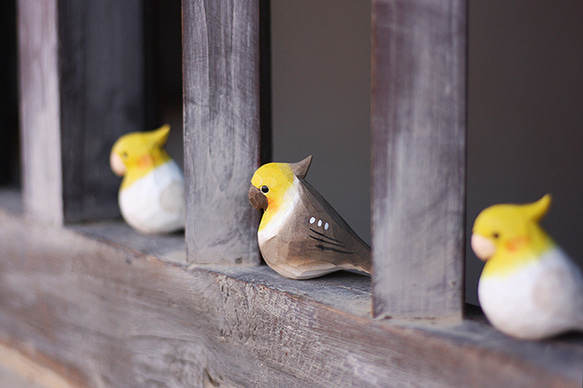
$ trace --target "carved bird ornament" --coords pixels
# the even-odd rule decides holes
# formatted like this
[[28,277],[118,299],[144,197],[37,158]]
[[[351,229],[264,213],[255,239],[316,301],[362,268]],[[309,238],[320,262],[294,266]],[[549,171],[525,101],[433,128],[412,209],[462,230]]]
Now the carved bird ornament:
[[495,327],[506,334],[517,338],[534,340],[549,337],[567,331],[574,330],[583,331],[583,277],[579,268],[571,259],[539,225],[539,221],[548,211],[552,198],[547,194],[538,201],[530,204],[498,204],[485,209],[477,217],[474,224],[471,245],[476,255],[486,262],[478,284],[478,295],[481,306],[486,316]]
[[118,199],[120,210],[125,221],[136,230],[146,234],[161,233],[167,233],[183,229],[185,224],[185,210],[184,179],[183,174],[179,167],[163,148],[167,140],[170,129],[169,125],[165,125],[156,130],[148,132],[137,132],[129,133],[119,138],[112,148],[110,156],[110,166],[115,174],[123,177],[119,192]]
[[252,178],[249,193],[249,199],[252,206],[264,210],[258,230],[258,242],[263,258],[269,266],[281,275],[293,279],[308,279],[324,275],[338,270],[349,269],[370,273],[371,269],[370,247],[360,238],[331,206],[305,179],[313,156],[309,156],[302,161],[295,163],[268,163],[257,169]]

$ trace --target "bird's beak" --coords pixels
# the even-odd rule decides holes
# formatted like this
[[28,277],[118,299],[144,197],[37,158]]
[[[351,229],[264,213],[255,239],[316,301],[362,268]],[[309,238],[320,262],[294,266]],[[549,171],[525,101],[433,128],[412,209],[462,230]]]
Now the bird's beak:
[[494,244],[487,238],[473,232],[471,239],[471,246],[474,252],[478,258],[484,261],[488,260],[488,259],[494,255],[496,248]]
[[126,167],[122,160],[120,156],[113,152],[110,155],[110,166],[112,170],[116,175],[120,177],[124,175],[126,171]]
[[248,192],[250,204],[255,208],[258,209],[266,210],[268,206],[268,201],[266,196],[258,189],[252,185],[251,185]]

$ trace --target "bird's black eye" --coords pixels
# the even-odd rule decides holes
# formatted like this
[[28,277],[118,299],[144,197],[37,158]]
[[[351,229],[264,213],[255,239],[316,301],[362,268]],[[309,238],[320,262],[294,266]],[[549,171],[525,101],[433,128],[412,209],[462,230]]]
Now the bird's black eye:
[[129,158],[128,157],[128,153],[127,152],[123,152],[122,154],[122,158],[125,159]]
[[267,186],[263,185],[261,188],[261,190],[263,193],[267,193],[269,192],[269,188]]
[[493,234],[492,232],[492,236],[494,239],[498,239],[499,238],[499,234],[495,232]]

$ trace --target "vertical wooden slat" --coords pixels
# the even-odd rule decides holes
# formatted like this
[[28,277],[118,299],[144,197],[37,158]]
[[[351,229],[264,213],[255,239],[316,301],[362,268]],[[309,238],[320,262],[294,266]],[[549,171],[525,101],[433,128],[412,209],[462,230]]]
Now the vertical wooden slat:
[[26,211],[40,218],[62,224],[64,219],[63,208],[60,135],[59,92],[57,13],[57,0],[36,1],[18,0],[19,58],[20,103],[21,121],[22,165],[23,202]]
[[373,305],[375,317],[424,319],[461,319],[463,302],[465,171],[466,117],[466,0],[373,0],[372,158],[373,162],[372,228],[373,234]]
[[111,172],[108,165],[110,148],[117,137],[124,133],[144,129],[144,65],[142,29],[142,2],[138,0],[123,1],[107,0],[97,2],[68,0],[19,0],[19,26],[21,123],[23,138],[23,179],[25,208],[33,215],[58,223],[71,222],[118,215],[117,196],[119,181]]
[[252,174],[259,162],[259,69],[259,0],[224,1],[206,0],[183,0],[184,137],[187,214],[186,221],[186,236],[188,261],[199,263],[257,263],[259,259],[256,232],[259,214],[249,205],[247,194]]
[[18,0],[19,65],[22,158],[22,169],[23,201],[26,211],[41,218],[59,223],[63,222],[63,207],[60,150],[60,130],[58,72],[57,0],[37,1]]

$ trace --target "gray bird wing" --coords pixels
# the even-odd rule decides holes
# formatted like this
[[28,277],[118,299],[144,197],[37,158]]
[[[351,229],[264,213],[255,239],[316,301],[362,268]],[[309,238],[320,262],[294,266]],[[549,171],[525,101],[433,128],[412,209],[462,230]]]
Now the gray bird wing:
[[[303,197],[309,204],[307,206],[312,212],[308,221],[308,228],[309,232],[308,236],[313,244],[313,247],[324,251],[328,251],[340,254],[353,255],[360,255],[366,252],[370,256],[370,248],[353,230],[348,224],[324,198],[309,183],[300,178],[300,188],[303,192]],[[315,218],[314,223],[310,223],[311,217]],[[320,219],[322,222],[321,226],[319,223]],[[325,228],[327,222],[329,227]]]
[[262,244],[261,250],[266,261],[269,265],[281,274],[288,277],[299,279],[311,278],[342,269],[355,269],[370,273],[371,267],[370,247],[359,237],[323,197],[309,184],[309,183],[299,178],[300,202],[294,209],[294,214],[276,236]]

